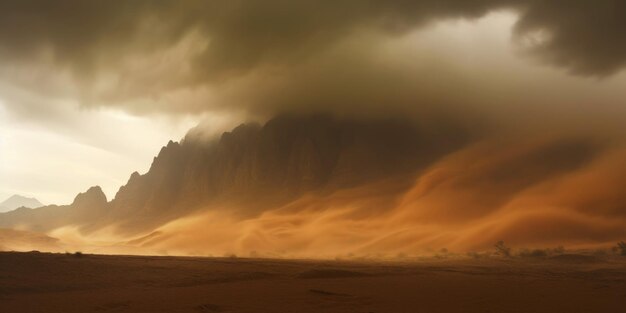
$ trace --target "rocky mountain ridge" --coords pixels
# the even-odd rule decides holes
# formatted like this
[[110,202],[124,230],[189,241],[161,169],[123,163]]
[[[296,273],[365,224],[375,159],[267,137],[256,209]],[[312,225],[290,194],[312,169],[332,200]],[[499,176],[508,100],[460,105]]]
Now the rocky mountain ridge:
[[0,227],[9,227],[18,223],[27,224],[38,230],[48,230],[66,224],[82,225],[85,231],[113,224],[126,231],[137,231],[154,227],[195,210],[237,208],[243,214],[256,214],[265,208],[287,202],[305,193],[328,192],[395,175],[402,175],[416,171],[461,142],[458,138],[435,136],[420,133],[416,127],[404,121],[391,119],[374,121],[344,120],[324,115],[308,116],[283,116],[272,119],[262,126],[255,124],[243,124],[213,140],[207,140],[191,132],[180,142],[170,141],[154,159],[149,171],[144,174],[132,173],[126,185],[122,186],[109,203],[99,187],[93,187],[83,194],[78,195],[70,206],[49,206],[34,210],[20,210],[0,215]]

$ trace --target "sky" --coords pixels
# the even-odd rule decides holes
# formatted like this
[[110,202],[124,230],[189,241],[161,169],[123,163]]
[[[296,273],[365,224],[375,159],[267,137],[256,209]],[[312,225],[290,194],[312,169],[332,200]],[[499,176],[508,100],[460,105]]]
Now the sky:
[[217,2],[193,1],[141,1],[108,3],[99,1],[3,1],[0,5],[0,200],[14,194],[35,197],[45,203],[69,204],[76,194],[94,185],[102,186],[109,200],[134,171],[145,172],[159,149],[170,140],[179,140],[199,122],[211,136],[247,120],[263,120],[282,112],[325,112],[365,118],[384,115],[401,116],[425,123],[450,123],[476,136],[521,133],[531,136],[571,132],[622,140],[622,126],[626,119],[624,96],[626,84],[626,3],[615,0],[586,1],[582,0],[366,1],[345,1],[338,3],[311,1],[239,1]]
[[45,204],[69,204],[79,192],[83,192],[91,186],[101,185],[108,197],[112,197],[120,186],[124,184],[133,171],[147,172],[153,158],[158,152],[161,146],[169,140],[182,138],[189,127],[194,126],[194,119],[171,121],[163,117],[149,118],[130,115],[119,110],[109,109],[80,109],[70,105],[59,107],[67,120],[51,124],[20,120],[9,114],[2,102],[0,109],[0,198],[7,198],[14,194],[35,197]]

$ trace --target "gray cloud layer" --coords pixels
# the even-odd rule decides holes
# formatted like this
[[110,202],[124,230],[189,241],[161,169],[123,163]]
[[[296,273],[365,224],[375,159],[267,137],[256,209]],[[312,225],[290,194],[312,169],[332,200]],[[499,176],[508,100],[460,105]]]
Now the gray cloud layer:
[[435,19],[454,17],[479,17],[493,9],[512,8],[520,12],[521,18],[516,29],[520,37],[539,30],[547,33],[547,39],[537,51],[557,64],[585,74],[608,74],[624,66],[626,4],[618,0],[587,1],[583,0],[494,0],[348,1],[334,2],[273,0],[269,1],[148,1],[114,2],[66,0],[53,2],[38,0],[4,1],[0,4],[1,20],[0,43],[3,52],[16,57],[30,57],[48,49],[59,62],[87,68],[97,59],[116,52],[142,48],[148,50],[173,44],[188,30],[198,28],[211,42],[210,48],[205,51],[199,61],[208,75],[215,77],[254,66],[264,61],[284,62],[290,59],[322,50],[330,43],[361,27],[374,27],[391,33],[405,31]]
[[539,31],[545,32],[545,41],[531,49],[547,61],[559,66],[567,68],[577,74],[603,76],[613,74],[622,69],[626,64],[626,2],[617,0],[588,1],[584,0],[531,0],[527,1],[519,1],[522,5],[522,17],[516,27],[517,35],[522,37],[531,33]]
[[[333,108],[339,111],[383,111],[391,109],[385,102],[391,102],[402,111],[419,101],[435,103],[437,107],[451,103],[466,102],[458,105],[502,101],[502,98],[472,94],[472,86],[443,75],[441,67],[413,68],[399,58],[386,56],[383,47],[389,38],[397,37],[436,21],[455,18],[475,19],[495,10],[512,10],[520,16],[514,28],[514,38],[521,48],[545,62],[583,76],[606,76],[620,71],[626,63],[626,5],[619,0],[581,1],[496,0],[346,1],[334,2],[277,0],[265,1],[71,1],[24,0],[0,2],[0,60],[6,66],[0,73],[4,79],[41,92],[77,95],[84,104],[117,103],[137,112],[156,111],[196,112],[227,105],[226,109],[269,115],[287,109]],[[452,84],[459,93],[471,93],[462,97],[432,96],[434,85]],[[61,77],[79,86],[74,90],[68,87]],[[39,75],[47,77],[42,81],[34,78]]]

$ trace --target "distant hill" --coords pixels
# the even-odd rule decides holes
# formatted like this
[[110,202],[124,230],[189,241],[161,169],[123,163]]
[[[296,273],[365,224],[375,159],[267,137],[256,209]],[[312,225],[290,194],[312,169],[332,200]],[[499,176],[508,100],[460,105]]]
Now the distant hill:
[[5,212],[14,210],[21,207],[32,208],[36,208],[44,206],[41,202],[34,198],[30,198],[18,195],[13,195],[1,203],[0,204],[0,212]]
[[97,220],[106,215],[106,209],[108,205],[106,197],[99,186],[88,188],[86,192],[78,194],[72,204],[68,205],[55,205],[43,206],[33,209],[22,207],[9,212],[0,213],[0,228],[13,228],[17,225],[25,226],[30,230],[40,232],[45,232],[60,227],[70,225],[81,225],[91,221]]

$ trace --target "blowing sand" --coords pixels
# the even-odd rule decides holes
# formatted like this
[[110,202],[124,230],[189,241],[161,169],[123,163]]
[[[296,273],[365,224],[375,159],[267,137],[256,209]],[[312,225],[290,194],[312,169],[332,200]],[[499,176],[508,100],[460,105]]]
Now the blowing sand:
[[296,261],[253,259],[83,255],[82,256],[40,253],[0,253],[0,312],[255,312],[563,312],[626,312],[626,258],[566,255],[554,258],[435,260],[401,263],[350,262],[336,261]]

